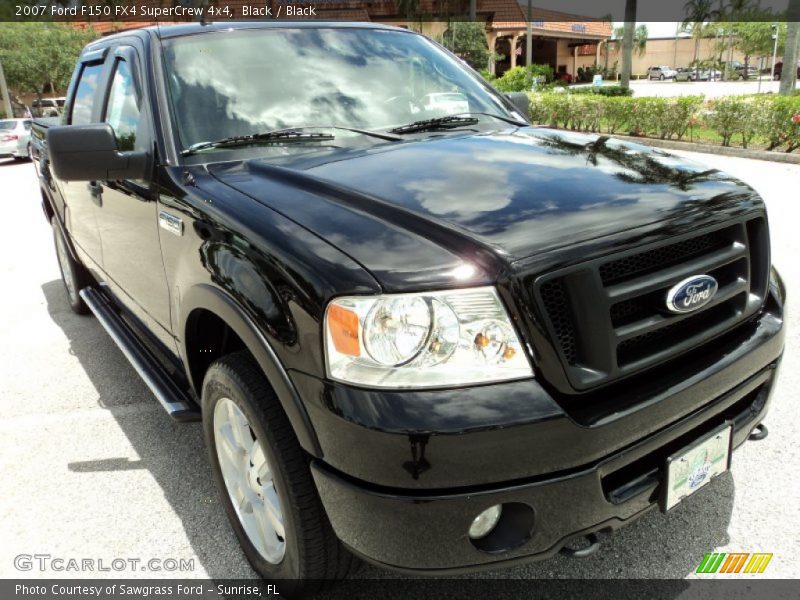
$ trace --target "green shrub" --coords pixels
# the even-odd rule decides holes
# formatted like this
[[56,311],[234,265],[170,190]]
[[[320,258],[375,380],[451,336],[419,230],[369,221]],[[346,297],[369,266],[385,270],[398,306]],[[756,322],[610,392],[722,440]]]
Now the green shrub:
[[629,97],[620,96],[622,97],[609,97],[604,100],[605,110],[605,120],[607,132],[612,134],[618,131],[625,131],[625,127],[629,125],[630,121],[630,115],[633,104],[633,99]]
[[745,149],[756,140],[768,142],[768,150],[783,149],[789,153],[800,148],[800,96],[751,95],[726,97],[710,100],[705,105],[703,96],[687,96],[671,98],[650,97],[636,98],[626,96],[608,97],[596,94],[582,93],[535,92],[529,94],[533,122],[556,127],[597,132],[622,133],[644,136],[655,136],[664,139],[683,139],[690,127],[702,121],[722,138],[722,144],[728,146],[735,138]]
[[632,96],[634,91],[629,88],[624,88],[618,85],[611,86],[602,86],[600,87],[590,86],[574,88],[570,88],[570,93],[579,94],[593,94],[612,97],[617,96]]
[[705,120],[707,125],[714,130],[722,139],[722,146],[730,146],[731,139],[740,127],[740,121],[743,117],[743,105],[741,97],[733,96],[728,96],[709,100],[706,105],[707,109]]
[[533,81],[541,77],[547,82],[552,81],[553,77],[553,69],[548,65],[532,65],[529,67],[518,66],[508,70],[500,77],[491,82],[500,92],[511,92],[528,91],[531,89]]
[[771,107],[766,113],[763,123],[764,136],[768,139],[768,150],[773,150],[785,145],[788,153],[800,147],[800,96],[773,96],[770,103]]
[[478,70],[479,73],[486,81],[491,82],[497,79],[496,75],[489,70],[490,69],[483,68]]

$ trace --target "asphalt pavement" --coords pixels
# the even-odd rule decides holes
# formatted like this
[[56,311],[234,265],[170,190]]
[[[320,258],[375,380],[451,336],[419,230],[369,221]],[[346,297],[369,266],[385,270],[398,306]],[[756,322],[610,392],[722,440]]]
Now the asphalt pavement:
[[[66,303],[53,248],[51,230],[42,215],[37,181],[32,164],[0,160],[0,201],[4,226],[0,241],[0,276],[3,282],[0,300],[0,474],[0,577],[249,577],[254,576],[235,540],[213,486],[200,424],[173,424],[95,319],[74,315]],[[798,578],[800,515],[800,411],[795,390],[800,388],[798,310],[793,291],[800,290],[800,166],[680,152],[736,174],[761,193],[769,206],[775,264],[782,270],[789,292],[787,349],[768,419],[769,437],[761,442],[750,442],[735,453],[732,470],[666,514],[653,511],[634,524],[604,538],[600,553],[581,560],[562,557],[481,574],[485,578],[691,578],[704,553],[713,551],[768,552],[775,554],[764,577]],[[114,558],[190,561],[185,571],[142,571],[141,565],[108,572],[71,572],[44,570],[18,571],[14,559],[21,554],[99,560],[108,566]],[[367,565],[358,575],[364,578],[401,577]]]

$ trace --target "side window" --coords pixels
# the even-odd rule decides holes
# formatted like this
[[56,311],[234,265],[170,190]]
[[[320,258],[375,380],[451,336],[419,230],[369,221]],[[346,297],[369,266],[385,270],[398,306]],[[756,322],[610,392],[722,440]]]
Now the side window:
[[107,104],[105,120],[114,130],[117,140],[119,150],[125,151],[134,150],[136,137],[140,119],[140,111],[133,78],[130,67],[125,60],[119,59],[116,64]]
[[71,118],[70,123],[76,125],[84,125],[92,122],[92,111],[97,93],[103,67],[102,63],[84,65],[80,77],[76,90],[71,113]]

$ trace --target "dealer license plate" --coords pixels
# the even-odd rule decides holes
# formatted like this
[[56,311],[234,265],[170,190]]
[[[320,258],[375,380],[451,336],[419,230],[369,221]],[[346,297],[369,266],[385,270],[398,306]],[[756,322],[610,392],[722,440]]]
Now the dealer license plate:
[[730,469],[732,424],[724,425],[702,439],[667,459],[666,470],[666,488],[662,500],[662,510],[669,510],[682,500],[707,484],[716,476]]

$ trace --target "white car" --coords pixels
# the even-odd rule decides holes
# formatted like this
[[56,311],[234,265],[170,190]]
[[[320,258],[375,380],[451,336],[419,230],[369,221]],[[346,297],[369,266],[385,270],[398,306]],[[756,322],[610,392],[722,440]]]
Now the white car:
[[454,115],[469,112],[469,104],[465,95],[457,92],[443,92],[441,93],[431,93],[426,95],[423,108],[427,112],[433,112],[442,113],[446,115]]
[[668,66],[655,66],[649,68],[647,74],[648,80],[657,79],[662,80],[669,79],[673,79],[677,75],[677,71]]
[[12,157],[18,160],[24,160],[29,158],[30,133],[31,127],[31,119],[4,119],[0,121],[0,158]]

